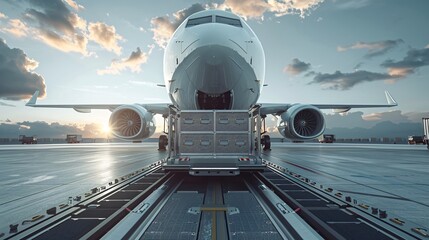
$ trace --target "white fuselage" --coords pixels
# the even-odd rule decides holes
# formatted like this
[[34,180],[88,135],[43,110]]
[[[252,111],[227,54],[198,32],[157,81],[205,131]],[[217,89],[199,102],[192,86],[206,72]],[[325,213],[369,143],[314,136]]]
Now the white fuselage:
[[180,109],[184,110],[203,109],[241,109],[246,110],[252,107],[257,102],[264,83],[265,69],[265,55],[260,41],[247,24],[240,18],[232,13],[216,10],[207,10],[193,14],[189,17],[177,28],[165,50],[164,59],[164,75],[166,88],[173,104]]

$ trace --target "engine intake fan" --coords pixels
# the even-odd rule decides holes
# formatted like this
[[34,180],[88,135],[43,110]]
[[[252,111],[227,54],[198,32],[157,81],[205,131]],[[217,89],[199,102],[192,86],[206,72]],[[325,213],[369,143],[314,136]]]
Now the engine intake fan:
[[126,140],[141,140],[150,137],[154,133],[155,129],[155,125],[153,119],[153,115],[140,105],[135,104],[133,105],[124,105],[119,107],[113,111],[109,120],[109,124],[112,131],[113,135],[119,138]]
[[278,125],[278,129],[281,134],[285,137],[291,139],[299,139],[301,140],[317,138],[319,136],[324,132],[325,126],[325,121],[323,115],[319,109],[311,105],[298,104],[293,106],[281,115],[280,123]]

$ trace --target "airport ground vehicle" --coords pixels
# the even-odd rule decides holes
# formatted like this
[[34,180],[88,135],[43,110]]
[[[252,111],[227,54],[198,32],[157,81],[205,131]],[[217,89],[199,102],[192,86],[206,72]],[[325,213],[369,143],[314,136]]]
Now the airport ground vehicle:
[[80,143],[82,140],[82,135],[70,134],[69,133],[66,137],[66,142],[69,143]]
[[323,134],[323,138],[320,140],[318,141],[321,143],[332,143],[336,141],[335,136],[334,134]]
[[31,136],[19,135],[19,141],[23,144],[37,144],[37,137],[35,136]]
[[269,135],[263,135],[261,140],[261,131],[263,122],[259,113],[259,106],[254,107],[250,111],[242,110],[178,110],[171,105],[169,117],[165,120],[170,122],[168,131],[165,131],[169,136],[162,135],[159,142],[161,150],[167,143],[168,156],[164,161],[163,168],[167,170],[179,170],[188,171],[192,175],[239,175],[240,171],[257,170],[263,170],[265,167],[261,155],[262,147],[267,151],[270,147],[271,142]]
[[423,138],[423,136],[409,136],[408,139],[408,144],[422,144],[424,143]]
[[422,118],[423,126],[424,135],[423,139],[423,143],[426,144],[428,149],[429,149],[429,118]]

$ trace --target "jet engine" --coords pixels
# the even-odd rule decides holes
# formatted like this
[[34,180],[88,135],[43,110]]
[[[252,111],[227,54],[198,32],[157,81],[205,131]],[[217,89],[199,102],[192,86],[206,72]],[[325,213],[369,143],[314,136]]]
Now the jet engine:
[[325,128],[325,121],[323,115],[319,109],[311,105],[296,104],[289,108],[286,112],[282,113],[278,126],[278,131],[285,137],[291,139],[303,140],[315,138],[319,136],[324,132]]
[[141,106],[136,104],[130,105],[123,105],[115,109],[112,113],[109,120],[109,125],[111,129],[113,135],[119,138],[132,141],[145,139],[151,136],[154,132],[156,127],[154,121],[152,113],[148,112],[145,108]]

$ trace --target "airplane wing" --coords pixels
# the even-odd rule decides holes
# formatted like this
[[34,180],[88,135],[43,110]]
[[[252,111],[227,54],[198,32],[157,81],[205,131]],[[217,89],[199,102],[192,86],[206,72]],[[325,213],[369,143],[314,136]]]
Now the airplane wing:
[[[385,95],[387,100],[387,104],[331,104],[308,104],[321,109],[331,109],[337,113],[341,113],[346,112],[353,108],[370,108],[389,107],[393,107],[398,105],[397,103],[388,91],[385,91]],[[261,115],[265,115],[270,114],[279,115],[284,112],[294,104],[262,104],[260,111]]]
[[[39,94],[39,91],[35,91],[35,92],[31,98],[25,105],[31,107],[54,108],[71,108],[78,112],[83,113],[90,113],[92,109],[106,109],[112,111],[118,107],[126,104],[65,104],[67,105],[61,104],[62,105],[54,104],[50,105],[36,104],[37,98]],[[169,104],[164,103],[162,104],[138,104],[146,109],[150,112],[156,114],[163,114],[167,115],[169,112]]]

